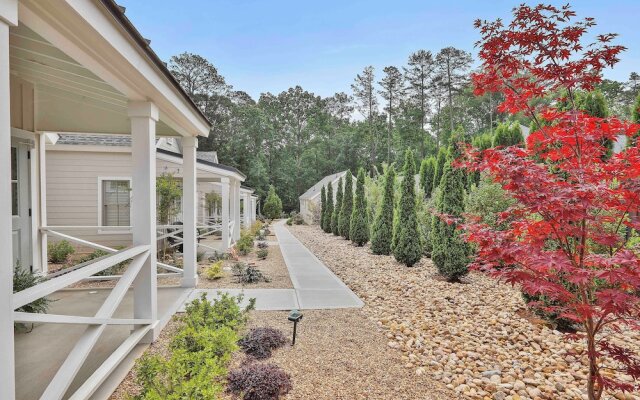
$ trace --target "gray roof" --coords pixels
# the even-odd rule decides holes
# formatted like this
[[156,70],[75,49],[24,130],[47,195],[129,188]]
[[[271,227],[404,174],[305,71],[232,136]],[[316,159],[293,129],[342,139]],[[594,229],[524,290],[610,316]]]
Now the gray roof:
[[218,163],[218,159],[217,154],[215,151],[197,151],[197,159],[210,162],[213,163]]
[[87,145],[110,146],[114,146],[131,147],[131,135],[114,135],[92,134],[59,134],[59,138],[56,144],[73,145]]
[[346,174],[346,170],[341,172],[326,176],[300,196],[299,195],[299,199],[309,199],[314,197],[320,194],[322,187],[330,183],[335,181]]

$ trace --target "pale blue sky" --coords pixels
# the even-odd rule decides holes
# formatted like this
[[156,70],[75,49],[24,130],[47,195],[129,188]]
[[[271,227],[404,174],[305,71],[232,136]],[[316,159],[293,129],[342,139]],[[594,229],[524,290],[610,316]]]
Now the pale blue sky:
[[[210,60],[237,90],[243,90],[256,98],[263,92],[278,93],[297,84],[322,96],[328,96],[338,91],[349,91],[354,77],[367,65],[374,65],[379,76],[386,65],[402,66],[411,52],[422,48],[436,52],[442,47],[453,46],[469,51],[475,56],[474,42],[479,38],[473,27],[474,19],[509,18],[511,9],[523,1],[485,0],[450,0],[446,1],[416,0],[309,0],[118,0],[126,9],[126,13],[144,36],[152,40],[152,48],[165,60],[176,54],[187,51],[199,54]],[[640,0],[581,0],[571,2],[579,17],[591,16],[597,19],[596,33],[620,33],[619,43],[629,48],[614,71],[607,71],[606,77],[625,81],[631,71],[640,72]],[[551,1],[561,5],[566,1]]]

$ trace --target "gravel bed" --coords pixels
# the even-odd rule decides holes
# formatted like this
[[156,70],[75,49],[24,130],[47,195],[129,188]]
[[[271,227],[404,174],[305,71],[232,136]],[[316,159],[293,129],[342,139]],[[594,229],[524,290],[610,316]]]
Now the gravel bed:
[[239,261],[253,264],[264,274],[269,278],[270,282],[260,282],[253,284],[248,284],[237,283],[231,272],[231,266],[235,264],[235,261],[228,260],[223,263],[224,275],[221,279],[209,280],[204,277],[203,270],[211,264],[210,262],[199,264],[199,271],[200,277],[197,288],[293,288],[287,267],[281,252],[279,245],[269,245],[268,250],[268,257],[264,260],[259,260],[256,255],[257,247],[248,255],[239,257]]
[[[275,363],[292,376],[293,389],[285,399],[331,400],[338,399],[410,399],[454,399],[456,394],[446,388],[441,383],[432,381],[427,375],[417,376],[414,371],[402,367],[400,354],[386,345],[386,340],[378,327],[359,309],[345,309],[341,310],[305,310],[303,320],[299,323],[296,343],[293,348],[288,344],[276,351],[268,361]],[[281,329],[287,336],[291,337],[293,324],[287,320],[288,312],[268,311],[253,311],[249,323],[249,327],[258,327],[267,326]],[[240,363],[237,358],[234,364]]]
[[[463,279],[464,284],[450,284],[439,278],[430,259],[424,259],[411,269],[401,265],[391,257],[373,255],[367,246],[358,248],[342,238],[323,233],[317,226],[293,226],[287,228],[312,251],[366,303],[363,313],[384,332],[380,335],[387,340],[386,345],[400,356],[404,367],[419,376],[428,376],[455,391],[456,395],[449,398],[464,398],[506,400],[531,399],[587,399],[584,390],[588,371],[583,343],[570,342],[564,334],[526,318],[526,306],[518,290],[478,273],[473,272]],[[612,338],[614,342],[640,343],[638,335]],[[639,399],[637,395],[616,393],[614,397],[602,396],[607,399]],[[350,380],[356,381],[361,378],[355,372]],[[391,362],[381,365],[391,366]]]

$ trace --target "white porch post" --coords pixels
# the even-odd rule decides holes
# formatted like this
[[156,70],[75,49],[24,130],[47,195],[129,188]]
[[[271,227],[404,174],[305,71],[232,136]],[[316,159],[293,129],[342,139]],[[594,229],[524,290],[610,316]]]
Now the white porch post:
[[230,186],[228,178],[221,178],[221,203],[222,211],[221,209],[222,229],[222,251],[226,252],[229,246],[230,234],[229,230],[230,216]]
[[[150,245],[149,257],[138,274],[133,284],[134,288],[134,318],[157,320],[157,259],[156,220],[156,169],[155,130],[159,115],[157,107],[152,102],[130,102],[128,112],[131,122],[132,146],[132,164],[133,165],[131,219],[133,238],[133,245]],[[141,341],[147,343],[155,340],[158,332],[154,329]]]
[[241,222],[240,215],[240,182],[236,180],[233,180],[231,186],[231,203],[233,211],[232,216],[234,222],[234,226],[233,237],[234,242],[240,239]]
[[197,216],[196,190],[197,186],[196,167],[196,160],[197,138],[193,137],[185,137],[182,139],[183,151],[183,166],[184,170],[183,179],[183,222],[184,226],[183,239],[183,275],[181,282],[181,287],[196,287],[198,281],[197,268],[197,240],[196,236]]
[[11,169],[10,158],[11,141],[10,114],[10,75],[9,52],[9,27],[17,25],[18,21],[17,8],[17,0],[3,0],[0,4],[0,254],[3,254],[0,258],[0,353],[2,357],[0,364],[0,398],[10,400],[15,399],[15,371],[14,348],[13,315],[13,287],[12,224],[11,179],[10,173]]
[[243,201],[243,208],[244,212],[243,214],[245,227],[248,228],[250,227],[252,222],[251,219],[251,206],[250,208],[251,200],[250,193],[245,193],[245,195]]

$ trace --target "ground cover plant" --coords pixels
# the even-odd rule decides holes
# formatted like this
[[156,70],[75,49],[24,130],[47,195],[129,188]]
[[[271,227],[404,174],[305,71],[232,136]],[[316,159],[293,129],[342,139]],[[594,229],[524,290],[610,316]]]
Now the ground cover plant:
[[276,400],[287,394],[292,388],[290,376],[277,365],[269,363],[251,363],[236,370],[230,372],[227,378],[228,382],[228,391],[239,396],[244,400]]
[[257,328],[253,328],[239,341],[239,345],[246,354],[256,359],[264,359],[269,358],[274,350],[285,345],[288,341],[281,330],[269,327],[259,327]]
[[263,282],[269,282],[269,278],[262,273],[258,268],[251,264],[247,264],[242,262],[238,262],[232,266],[232,272],[236,279],[238,283],[250,284],[254,283]]

